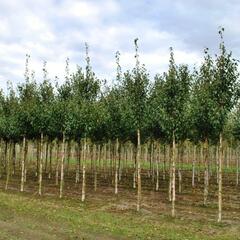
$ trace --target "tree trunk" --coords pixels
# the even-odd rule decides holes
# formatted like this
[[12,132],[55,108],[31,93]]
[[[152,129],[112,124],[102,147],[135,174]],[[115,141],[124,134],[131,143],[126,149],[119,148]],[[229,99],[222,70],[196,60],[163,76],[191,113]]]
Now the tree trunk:
[[0,137],[0,179],[2,175],[2,163],[3,159],[2,146],[2,140]]
[[204,205],[206,205],[207,204],[208,192],[209,179],[208,162],[208,140],[206,137],[204,144]]
[[137,211],[141,210],[140,209],[141,203],[141,165],[140,158],[141,150],[140,133],[140,129],[138,129],[137,132],[137,159],[136,157],[137,163],[137,189],[138,187],[137,192]]
[[55,176],[55,184],[57,187],[59,180],[59,159],[60,145],[59,140],[57,140],[57,146],[56,161],[56,167],[55,171],[56,169]]
[[50,145],[49,161],[49,169],[48,178],[51,179],[52,175],[52,158],[53,146],[53,142],[51,142]]
[[239,153],[238,155],[239,151],[237,148],[236,153],[236,186],[240,185],[239,184]]
[[[170,203],[172,200],[172,179],[173,173],[172,168],[172,164],[170,164],[169,165],[169,183],[168,196]],[[172,161],[172,157],[171,155],[169,159],[169,157],[169,154],[171,146],[168,146],[168,152],[167,157],[168,155],[169,161],[169,163],[173,162]]]
[[94,191],[97,191],[97,163],[96,150],[96,146],[94,143],[93,148],[93,156],[94,170]]
[[157,160],[156,165],[156,191],[160,190],[159,189],[159,170],[160,156],[161,151],[160,150],[160,144],[156,145],[158,146],[157,151],[158,151],[156,162]]
[[105,142],[103,150],[103,161],[104,165],[103,169],[104,173],[104,177],[106,180],[107,176],[107,146]]
[[40,144],[38,138],[37,140],[37,144],[36,142],[37,146],[37,151],[36,152],[37,156],[37,160],[36,173],[35,174],[37,178],[39,171],[39,166],[40,152]]
[[222,160],[223,150],[223,146],[222,141],[223,143],[222,134],[223,133],[220,133],[219,142],[219,166],[218,173],[219,171],[218,176],[219,177],[218,184],[218,222],[221,222],[222,218]]
[[133,179],[133,187],[135,190],[136,186],[136,179],[137,165],[137,158],[136,160],[137,156],[136,150],[137,152],[135,145],[134,147],[134,154],[133,152],[134,156],[134,164]]
[[192,168],[192,186],[194,189],[195,185],[195,170],[196,156],[196,145],[194,145],[193,153]]
[[163,180],[167,179],[166,178],[166,145],[164,144],[163,148],[164,146],[164,150],[162,151],[164,151],[163,164]]
[[46,144],[45,157],[45,161],[44,172],[47,173],[48,158],[48,155],[49,143],[47,139]]
[[41,197],[42,193],[42,180],[43,164],[43,133],[41,133],[40,146],[40,152],[39,167],[39,190],[38,192]]
[[4,171],[6,174],[6,167],[7,163],[6,165],[7,161],[7,157],[8,143],[9,142],[5,141],[4,155],[3,164]]
[[28,160],[27,156],[28,150],[28,142],[27,140],[25,146],[24,150],[25,158],[25,162],[24,167],[25,165],[24,174],[24,182],[28,181],[27,180],[27,166]]
[[179,160],[178,174],[179,186],[179,193],[183,192],[182,191],[182,168],[184,157],[184,147],[183,143],[181,143],[180,148],[180,150],[178,154]]
[[118,162],[118,181],[121,181],[122,173],[122,164],[121,164],[123,161],[122,162],[123,158],[122,160],[123,154],[123,146],[118,144],[119,145],[118,147],[118,151],[117,155],[119,156],[117,156]]
[[217,178],[217,185],[219,180],[219,174],[218,176],[219,172],[219,149],[220,148],[216,147],[216,164]]
[[203,154],[203,144],[200,144],[200,149],[199,150],[200,154],[198,164],[198,182],[202,181],[201,180],[201,165],[203,161],[204,163],[203,157],[204,159]]
[[116,145],[115,156],[115,194],[118,194],[118,169],[119,153],[119,142],[117,137],[116,141]]
[[151,138],[150,145],[150,154],[149,158],[150,162],[150,177],[152,177],[152,183],[154,180],[154,173],[153,168],[154,170],[153,165],[153,145],[152,140]]
[[16,144],[17,143],[13,142],[12,151],[13,165],[13,167],[12,172],[14,176],[16,172]]
[[24,182],[25,166],[25,157],[26,159],[25,153],[26,143],[26,139],[24,135],[23,139],[22,154],[21,169],[21,186],[20,191],[23,192],[24,190]]
[[137,149],[134,144],[133,149],[133,187],[135,190],[136,186],[137,174]]
[[72,148],[71,147],[71,142],[70,139],[67,143],[67,165],[66,170],[67,176],[69,173],[70,164],[71,152]]
[[81,146],[80,141],[79,141],[76,146],[77,160],[76,175],[75,183],[79,183],[80,179],[80,172],[81,156]]
[[173,135],[172,150],[172,217],[175,217],[175,163],[176,153],[175,138],[175,134],[173,131]]
[[11,153],[12,143],[10,142],[8,146],[9,146],[8,149],[8,156],[6,156],[6,177],[5,190],[9,189],[8,188],[8,186],[10,175],[10,170],[11,172],[10,167],[10,163]]
[[59,197],[62,198],[63,194],[64,177],[64,168],[65,152],[65,135],[63,132],[62,148],[61,164],[60,182],[60,188]]
[[82,197],[81,199],[83,203],[85,200],[85,195],[86,179],[86,175],[85,177],[86,172],[84,171],[86,171],[85,167],[86,161],[86,136],[84,139],[83,154],[83,160],[82,175]]
[[99,171],[101,171],[101,146],[99,143],[97,146],[97,158],[98,156],[97,160],[99,168]]

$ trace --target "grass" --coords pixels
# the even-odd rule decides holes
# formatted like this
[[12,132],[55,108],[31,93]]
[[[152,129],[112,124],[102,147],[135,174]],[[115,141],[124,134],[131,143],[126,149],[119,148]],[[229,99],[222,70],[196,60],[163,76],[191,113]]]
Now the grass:
[[[192,171],[192,164],[191,162],[187,163],[182,163],[176,162],[176,169],[180,169],[179,168],[184,171]],[[230,166],[223,165],[222,167],[222,171],[225,173],[236,173],[237,171],[237,167],[235,166],[230,165]],[[203,163],[199,164],[197,161],[195,164],[195,170],[196,172],[200,170],[200,171],[204,171],[205,167]],[[150,162],[142,161],[141,164],[141,168],[145,170],[149,170],[150,168]],[[133,168],[133,162],[132,162],[128,160],[126,163],[124,160],[124,167],[131,168]],[[70,165],[75,167],[76,165],[76,161],[78,161],[74,158],[70,158],[69,161],[69,163]],[[212,164],[211,163],[210,161],[210,167],[213,172],[216,172],[217,170],[217,166],[214,164],[216,163]],[[91,166],[91,160],[86,160],[86,167],[90,168]],[[159,169],[162,170],[164,169],[164,164],[165,163],[161,162],[159,164]],[[169,167],[169,163],[170,162],[166,161],[165,165],[166,171]],[[106,165],[109,169],[110,165],[110,164],[108,160]],[[54,158],[53,159],[53,163],[54,165],[57,160]],[[103,162],[101,160],[101,168],[102,166]],[[96,164],[99,165],[99,163]]]
[[154,213],[143,210],[139,213],[132,209],[128,209],[127,212],[116,207],[120,204],[120,200],[116,197],[107,200],[97,201],[89,198],[86,203],[82,203],[77,199],[57,199],[51,196],[36,197],[35,195],[6,192],[0,191],[0,239],[71,239],[154,239],[175,240],[179,239],[184,240],[216,239],[221,240],[235,240],[240,239],[240,228],[239,224],[218,224],[212,221],[206,221],[197,219],[177,218],[174,219],[166,215],[159,213]]

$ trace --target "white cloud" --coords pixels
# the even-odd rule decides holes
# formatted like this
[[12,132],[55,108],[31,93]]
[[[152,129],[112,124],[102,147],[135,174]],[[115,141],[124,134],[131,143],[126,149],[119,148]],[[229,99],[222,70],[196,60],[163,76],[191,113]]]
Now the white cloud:
[[[238,50],[239,43],[238,39],[239,31],[238,26],[240,3],[231,0],[219,7],[218,1],[205,1],[179,0],[175,3],[154,1],[149,5],[147,1],[87,0],[37,0],[33,1],[27,0],[9,0],[0,2],[0,75],[1,87],[6,87],[6,79],[12,79],[15,83],[23,80],[25,57],[26,52],[31,55],[31,69],[36,70],[36,76],[39,82],[42,78],[42,66],[43,60],[47,60],[49,74],[53,79],[56,74],[63,80],[65,68],[65,59],[69,56],[72,69],[75,69],[76,64],[84,65],[84,42],[89,42],[91,61],[95,71],[99,77],[110,79],[114,78],[116,65],[114,55],[118,49],[121,53],[121,63],[124,70],[133,68],[135,61],[133,40],[138,36],[140,58],[152,75],[166,70],[169,58],[169,47],[173,46],[177,63],[197,64],[201,61],[202,49],[206,46],[216,46],[217,34],[209,34],[215,26],[225,25],[229,34],[226,39],[230,41],[229,47]],[[230,9],[234,3],[234,9]]]

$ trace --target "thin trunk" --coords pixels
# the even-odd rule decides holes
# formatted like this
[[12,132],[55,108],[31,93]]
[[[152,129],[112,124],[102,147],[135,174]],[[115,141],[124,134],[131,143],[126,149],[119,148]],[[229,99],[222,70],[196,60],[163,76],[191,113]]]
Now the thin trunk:
[[136,165],[137,159],[136,161],[137,156],[136,149],[134,145],[134,165],[133,180],[133,187],[135,190],[136,186],[136,173],[137,171],[136,172],[137,167],[137,163]]
[[39,190],[38,192],[41,197],[42,193],[42,180],[43,164],[43,133],[41,133],[40,146],[40,152],[39,167]]
[[207,203],[208,193],[209,178],[208,163],[208,140],[206,137],[204,144],[204,205],[208,204]]
[[198,182],[202,181],[201,180],[201,164],[203,161],[203,157],[204,159],[203,154],[203,144],[200,144],[200,150],[199,148],[200,154],[198,164]]
[[49,160],[49,171],[48,178],[51,179],[52,175],[52,158],[53,146],[53,142],[51,142],[50,145]]
[[182,169],[184,154],[184,147],[183,142],[180,146],[180,150],[178,155],[179,157],[179,164],[178,171],[179,187],[179,193],[183,192],[182,191]]
[[150,147],[150,159],[149,157],[150,161],[150,175],[152,178],[152,183],[154,180],[154,171],[153,156],[153,145],[152,140],[151,138]]
[[0,141],[0,179],[2,176],[2,171],[3,157],[3,142],[1,138]]
[[36,155],[37,153],[37,163],[36,170],[36,174],[35,174],[37,178],[39,171],[39,166],[40,152],[40,144],[38,140],[37,141],[37,150]]
[[6,174],[6,167],[7,163],[6,165],[7,161],[7,157],[8,143],[9,142],[5,141],[4,157],[3,162],[4,171]]
[[14,176],[16,172],[16,144],[17,143],[13,142],[12,151],[13,165],[13,171],[12,172]]
[[28,141],[26,141],[25,149],[24,150],[25,158],[25,162],[24,177],[24,182],[28,181],[27,180],[27,168],[28,160],[27,156],[28,150]]
[[7,173],[6,177],[5,190],[9,189],[8,188],[8,186],[10,175],[10,170],[11,172],[10,168],[10,164],[11,152],[12,144],[10,141],[8,149],[8,156],[6,156],[6,172],[7,170],[6,174]]
[[118,151],[117,155],[119,156],[117,156],[118,162],[118,181],[121,181],[122,173],[122,164],[121,166],[122,159],[123,153],[122,155],[123,147],[121,144],[119,147],[118,145]]
[[97,151],[98,160],[97,160],[100,172],[101,170],[101,146],[102,145],[98,144]]
[[156,167],[156,191],[160,190],[159,189],[159,170],[160,156],[161,151],[160,150],[160,144],[158,144],[158,149],[157,150],[158,152],[156,162],[157,160]]
[[115,156],[115,194],[118,194],[118,169],[119,153],[119,142],[117,137],[116,141],[116,145]]
[[104,174],[104,178],[106,179],[107,177],[107,146],[105,142],[104,146],[104,150],[102,151],[104,151],[103,156],[104,169],[103,167]]
[[166,178],[166,145],[164,144],[163,148],[164,146],[164,151],[163,149],[164,153],[163,164],[163,180],[167,179]]
[[26,139],[24,135],[23,140],[22,153],[21,168],[21,184],[20,191],[23,192],[24,190],[24,181],[25,165],[25,149],[24,151],[26,144]]
[[47,173],[48,157],[48,155],[49,143],[47,139],[46,146],[45,159],[45,161],[44,172]]
[[86,136],[84,139],[83,154],[83,160],[82,175],[82,196],[81,201],[84,202],[85,200],[86,180],[86,171],[85,173],[86,169],[85,165],[86,163],[86,143],[87,145],[86,140]]
[[62,148],[61,164],[61,168],[60,181],[60,188],[59,197],[62,198],[63,194],[64,177],[64,168],[65,152],[65,135],[63,132]]
[[71,153],[71,149],[72,151],[71,147],[71,143],[70,139],[67,143],[67,165],[66,170],[68,176],[69,173],[70,163]]
[[0,137],[0,179],[2,175],[2,140]]
[[175,138],[175,133],[173,132],[172,153],[172,217],[175,217],[175,163],[176,153]]
[[109,146],[109,158],[110,170],[110,174],[112,180],[113,172],[113,165],[112,150],[112,145],[110,139],[108,144]]
[[219,174],[218,176],[219,172],[219,149],[220,148],[216,147],[216,164],[217,178],[217,184],[219,180]]
[[80,141],[79,141],[76,146],[77,157],[77,161],[76,176],[76,181],[74,182],[79,183],[80,179],[80,172],[81,156],[81,146]]
[[222,144],[223,140],[222,133],[220,133],[219,142],[219,166],[218,173],[219,171],[218,176],[219,176],[218,185],[218,222],[221,222],[222,218],[222,160],[223,150],[223,146]]
[[141,203],[141,164],[140,160],[141,148],[140,135],[140,131],[138,128],[137,133],[137,159],[136,157],[137,163],[137,189],[138,187],[137,196],[137,211],[141,210],[140,209]]
[[96,150],[96,146],[94,143],[93,148],[93,157],[94,171],[94,191],[97,191],[97,165]]
[[151,175],[151,173],[150,175],[151,163],[150,161],[148,165],[148,143],[146,143],[144,147],[145,150],[144,155],[144,162],[145,166],[148,166],[149,164],[149,168],[147,172],[148,174],[149,179]]
[[236,186],[240,185],[239,184],[239,156],[240,155],[236,154],[236,166],[237,164],[236,171]]
[[[172,179],[173,173],[172,168],[172,164],[170,164],[169,169],[169,183],[168,196],[170,203],[172,200]],[[170,148],[172,147],[168,146],[167,150],[168,149],[167,153],[168,152],[167,156],[169,157],[169,153],[171,149]],[[172,160],[172,155],[169,159],[169,164]]]
[[57,145],[56,160],[56,167],[55,171],[56,169],[55,176],[55,184],[57,187],[59,180],[59,159],[60,145],[59,140],[57,140]]
[[192,168],[192,186],[194,189],[195,185],[195,170],[196,156],[196,146],[194,145],[193,153]]

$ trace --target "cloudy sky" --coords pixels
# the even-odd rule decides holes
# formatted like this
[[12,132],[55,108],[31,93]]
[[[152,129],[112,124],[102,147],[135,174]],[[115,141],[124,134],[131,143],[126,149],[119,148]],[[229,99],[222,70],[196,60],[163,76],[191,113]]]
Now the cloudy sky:
[[145,64],[152,76],[156,73],[166,70],[168,63],[170,45],[174,48],[177,63],[186,63],[192,66],[201,63],[203,48],[208,46],[213,54],[217,51],[218,41],[218,26],[225,26],[225,41],[228,47],[240,59],[240,0],[234,0],[157,0],[55,0],[0,0],[0,84],[2,88],[6,88],[6,81],[11,80],[15,85],[23,80],[24,67],[26,54],[31,54],[31,61],[30,68],[36,72],[37,81],[41,81],[43,60],[46,60],[49,73],[52,78],[57,74],[61,80],[63,78],[66,58],[70,57],[71,70],[74,71],[76,64],[84,67],[84,41],[89,43],[91,60],[94,70],[99,77],[108,79],[109,84],[114,77],[115,65],[114,55],[118,49],[121,53],[121,64],[124,69],[131,68],[134,63],[134,49],[133,42],[134,38],[139,37],[140,61]]

